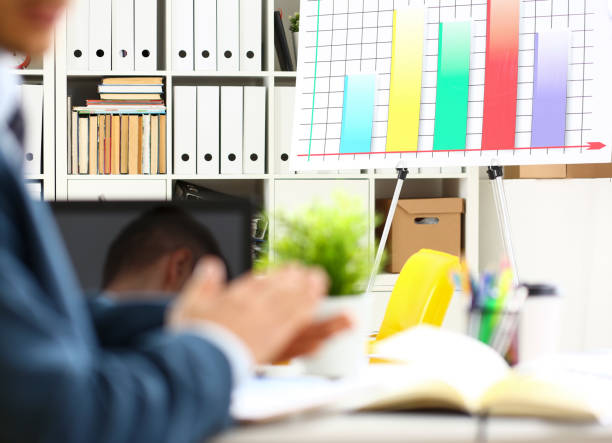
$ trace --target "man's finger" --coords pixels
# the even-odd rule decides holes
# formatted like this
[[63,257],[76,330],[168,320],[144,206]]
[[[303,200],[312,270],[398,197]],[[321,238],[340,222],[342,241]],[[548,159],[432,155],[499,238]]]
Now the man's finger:
[[324,342],[338,333],[351,327],[352,323],[348,316],[343,314],[325,321],[311,324],[301,330],[301,331],[296,337],[281,354],[278,358],[278,361],[284,361],[312,353],[319,349]]
[[350,328],[353,324],[350,318],[346,314],[342,314],[322,322],[313,325],[313,336],[316,337],[325,339],[339,332]]

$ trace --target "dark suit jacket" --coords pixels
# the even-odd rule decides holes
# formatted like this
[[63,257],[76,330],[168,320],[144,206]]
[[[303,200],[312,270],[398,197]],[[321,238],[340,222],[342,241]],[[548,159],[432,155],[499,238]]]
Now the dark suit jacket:
[[[46,205],[31,202],[25,192],[21,177],[4,154],[0,152],[0,442],[123,443],[177,443],[198,441],[217,432],[227,424],[232,380],[228,361],[216,347],[194,335],[169,334],[154,326],[161,324],[163,309],[156,307],[141,312],[133,307],[95,306],[91,311],[77,284],[66,253]],[[0,145],[13,142],[0,134]],[[136,324],[124,324],[132,319]]]

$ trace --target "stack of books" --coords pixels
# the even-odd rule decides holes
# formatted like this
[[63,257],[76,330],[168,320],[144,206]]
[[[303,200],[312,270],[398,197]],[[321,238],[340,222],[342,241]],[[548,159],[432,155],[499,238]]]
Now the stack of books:
[[166,174],[166,107],[162,98],[163,82],[161,78],[105,78],[98,87],[100,99],[86,101],[86,106],[72,108],[69,124],[71,137],[68,153],[69,159],[69,174]]

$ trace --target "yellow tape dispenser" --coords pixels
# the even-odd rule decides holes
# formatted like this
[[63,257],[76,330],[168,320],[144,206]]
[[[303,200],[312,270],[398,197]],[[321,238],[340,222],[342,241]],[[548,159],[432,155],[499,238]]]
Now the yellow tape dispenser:
[[391,296],[382,325],[376,339],[378,341],[417,325],[426,324],[439,327],[443,322],[454,291],[452,280],[452,272],[459,269],[460,261],[458,257],[438,251],[423,249],[411,257],[403,267]]

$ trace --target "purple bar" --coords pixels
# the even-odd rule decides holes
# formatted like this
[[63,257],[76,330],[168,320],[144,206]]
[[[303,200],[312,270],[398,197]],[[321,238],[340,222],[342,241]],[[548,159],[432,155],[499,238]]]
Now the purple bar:
[[531,147],[558,146],[563,146],[565,141],[567,99],[567,91],[570,33],[566,30],[561,31],[549,31],[537,33],[535,37],[535,52],[534,91],[532,121],[532,134]]

